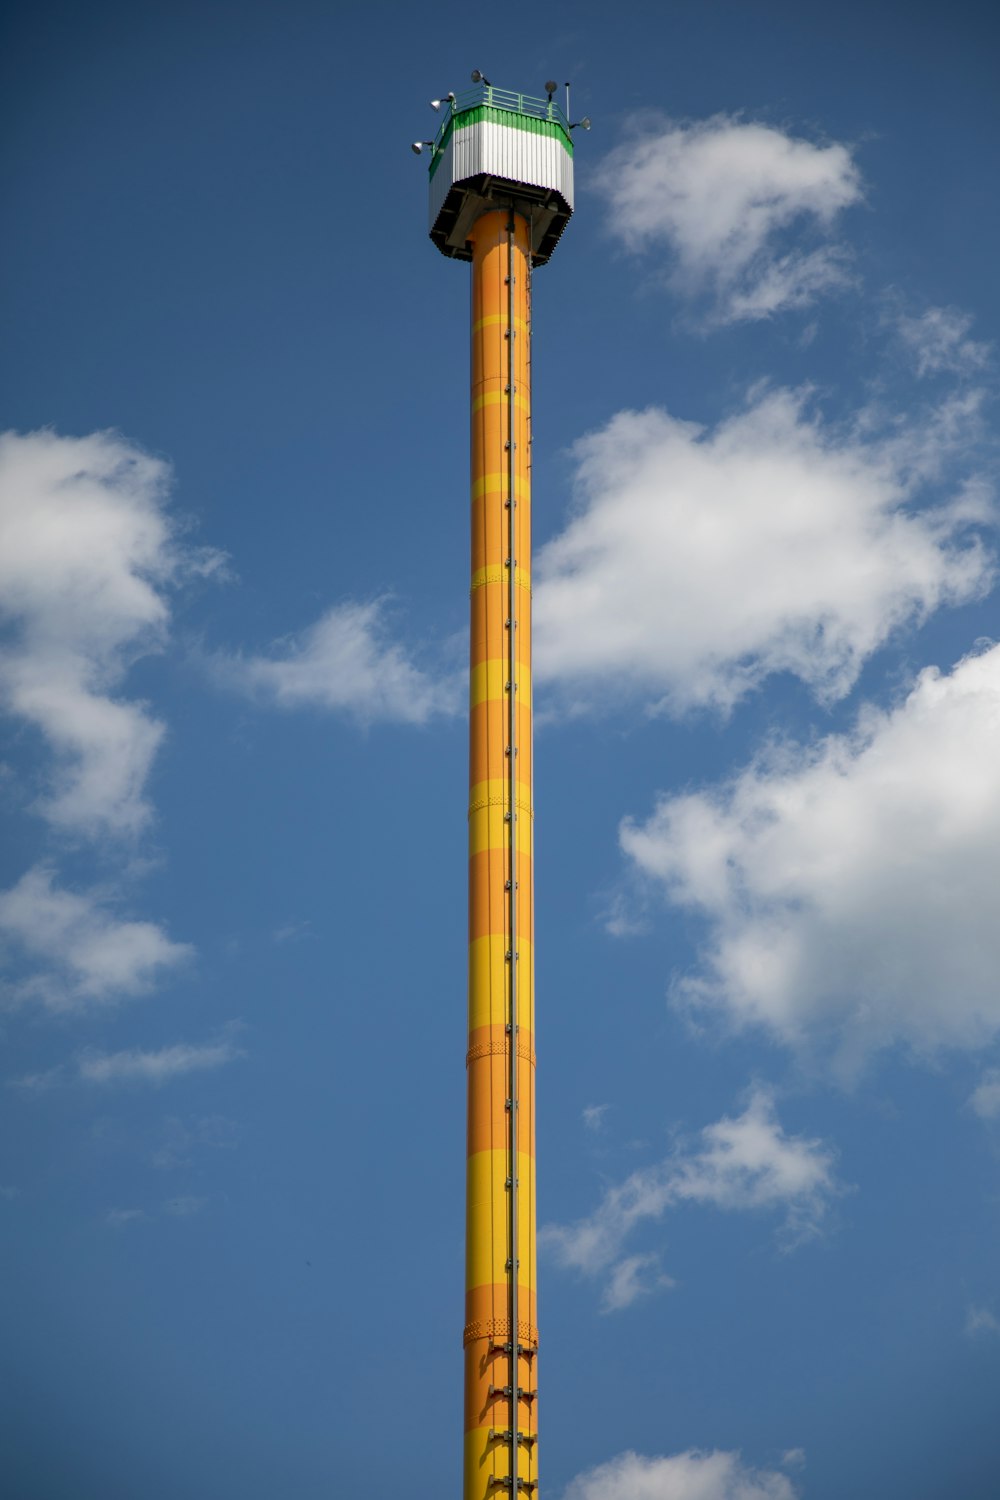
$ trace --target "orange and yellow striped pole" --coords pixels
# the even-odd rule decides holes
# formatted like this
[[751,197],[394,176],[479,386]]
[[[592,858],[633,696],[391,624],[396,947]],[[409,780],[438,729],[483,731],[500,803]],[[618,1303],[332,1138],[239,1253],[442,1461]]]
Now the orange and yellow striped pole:
[[518,1490],[537,1493],[537,1327],[535,1217],[532,760],[530,560],[530,226],[522,214],[502,208],[484,213],[473,226],[471,495],[472,499],[469,863],[469,998],[464,1500],[482,1500]]

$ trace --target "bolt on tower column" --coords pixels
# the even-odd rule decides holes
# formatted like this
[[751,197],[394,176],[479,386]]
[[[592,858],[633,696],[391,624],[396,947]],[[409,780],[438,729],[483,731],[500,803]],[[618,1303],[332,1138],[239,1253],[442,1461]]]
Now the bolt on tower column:
[[494,88],[478,76],[476,89],[448,100],[449,111],[431,151],[431,237],[443,254],[472,262],[470,780],[469,805],[469,985],[464,1500],[484,1500],[503,1492],[537,1494],[537,1315],[535,1221],[535,1113],[531,624],[531,268],[547,261],[572,211],[572,139],[568,120],[552,98],[538,99]]

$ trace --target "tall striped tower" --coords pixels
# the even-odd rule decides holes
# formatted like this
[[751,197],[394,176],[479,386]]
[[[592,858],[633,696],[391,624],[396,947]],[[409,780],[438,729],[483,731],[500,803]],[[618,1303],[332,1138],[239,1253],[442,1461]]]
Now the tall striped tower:
[[531,268],[547,261],[572,211],[572,139],[569,122],[552,97],[536,99],[494,88],[477,73],[475,90],[450,100],[441,131],[430,147],[431,239],[445,255],[472,262],[471,393],[471,574],[467,1196],[465,1352],[465,1500],[485,1500],[503,1491],[537,1493],[537,1321],[535,1215],[535,1115],[531,605]]

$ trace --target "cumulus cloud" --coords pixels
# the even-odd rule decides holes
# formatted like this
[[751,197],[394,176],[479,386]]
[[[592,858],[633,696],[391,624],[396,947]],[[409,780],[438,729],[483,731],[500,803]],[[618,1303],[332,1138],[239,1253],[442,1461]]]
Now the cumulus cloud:
[[421,724],[437,714],[451,714],[459,709],[461,684],[454,678],[438,679],[416,666],[402,646],[391,638],[386,621],[384,599],[366,602],[345,602],[333,607],[303,632],[276,642],[265,656],[216,656],[213,666],[219,680],[262,701],[284,709],[311,707],[344,713],[364,723],[382,721]]
[[564,1493],[563,1500],[795,1500],[798,1492],[785,1475],[773,1470],[762,1470],[745,1466],[738,1452],[690,1450],[673,1456],[647,1457],[629,1451],[573,1479]]
[[77,1064],[79,1077],[86,1082],[101,1085],[135,1082],[159,1085],[190,1073],[216,1069],[244,1056],[244,1052],[228,1037],[211,1043],[199,1045],[181,1043],[155,1050],[129,1049],[111,1053],[90,1049],[81,1054]]
[[833,1152],[819,1140],[787,1135],[777,1118],[773,1098],[766,1089],[756,1088],[744,1112],[735,1118],[725,1117],[701,1130],[697,1145],[674,1151],[658,1164],[635,1171],[623,1182],[608,1189],[593,1214],[569,1226],[545,1226],[540,1241],[559,1264],[591,1276],[607,1276],[603,1306],[609,1311],[624,1307],[646,1292],[670,1282],[659,1274],[656,1254],[624,1256],[623,1249],[632,1231],[644,1221],[659,1220],[667,1210],[684,1203],[699,1203],[727,1211],[770,1210],[782,1214],[781,1242],[789,1249],[817,1233],[832,1197],[839,1190],[835,1179]]
[[110,432],[72,439],[46,432],[0,434],[0,616],[9,627],[0,655],[0,703],[42,733],[54,756],[55,768],[38,807],[53,825],[76,832],[133,835],[149,822],[151,811],[143,793],[164,729],[145,704],[119,696],[128,667],[141,655],[163,648],[169,617],[164,588],[186,573],[218,567],[219,555],[182,547],[164,512],[169,480],[169,468]]
[[762,1025],[788,1044],[831,1043],[838,1066],[849,1075],[873,1050],[901,1043],[925,1053],[943,1047],[980,1048],[1000,1033],[1000,930],[996,918],[996,892],[1000,885],[1000,782],[996,751],[1000,738],[1000,645],[963,659],[950,673],[925,669],[904,701],[889,710],[863,709],[852,732],[805,745],[778,744],[720,787],[662,799],[646,823],[625,822],[621,845],[636,867],[663,886],[669,900],[702,916],[708,924],[700,969],[675,983],[674,998],[687,1005],[714,1007],[737,1025]]
[[161,926],[151,922],[125,920],[116,915],[107,894],[92,891],[80,893],[55,886],[52,870],[37,865],[13,887],[0,893],[0,937],[8,952],[0,954],[10,962],[18,951],[38,966],[30,978],[9,983],[6,994],[13,1001],[35,1000],[54,1010],[74,1008],[89,1003],[106,1003],[147,992],[165,974],[191,956],[191,946],[170,940]]
[[1000,1117],[1000,1067],[985,1070],[979,1083],[970,1097],[969,1104],[973,1111],[981,1118],[987,1120]]
[[989,362],[991,350],[988,344],[972,340],[968,336],[973,318],[956,307],[931,307],[919,315],[899,314],[896,324],[897,332],[913,359],[919,377],[942,373],[966,376],[977,373]]
[[563,531],[539,550],[535,573],[536,675],[560,686],[577,706],[614,703],[629,691],[673,712],[704,704],[727,710],[771,673],[792,672],[826,701],[847,693],[866,659],[900,626],[921,620],[938,607],[980,597],[990,586],[994,567],[974,529],[993,518],[987,493],[969,483],[945,504],[915,506],[976,427],[976,398],[945,402],[927,421],[880,433],[860,422],[848,430],[831,428],[809,412],[803,392],[757,389],[744,408],[709,430],[656,409],[621,413],[576,446],[578,508]]
[[[819,294],[847,281],[846,252],[830,238],[836,216],[863,196],[860,175],[848,149],[841,144],[817,145],[771,126],[719,114],[706,121],[685,125],[663,120],[643,121],[642,131],[611,153],[597,172],[597,185],[608,201],[610,223],[616,236],[630,251],[666,251],[668,282],[678,294],[705,300],[710,320],[721,323],[763,319],[780,311],[807,305]],[[789,243],[793,228],[808,237],[805,244]]]

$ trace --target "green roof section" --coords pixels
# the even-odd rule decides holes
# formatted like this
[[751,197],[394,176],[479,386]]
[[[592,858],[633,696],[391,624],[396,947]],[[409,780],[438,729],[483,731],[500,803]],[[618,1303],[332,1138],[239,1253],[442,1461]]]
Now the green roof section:
[[455,130],[483,123],[494,124],[556,139],[572,158],[573,144],[568,121],[562,109],[552,100],[535,98],[488,86],[482,86],[460,96],[442,125],[435,140],[429,167],[429,177],[434,176],[449,138]]

